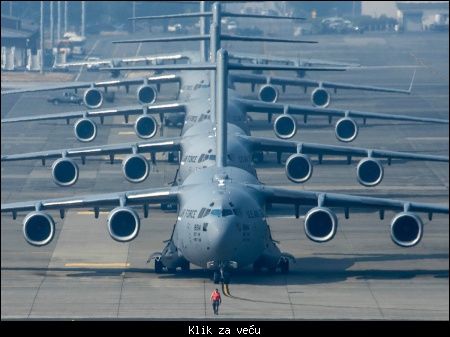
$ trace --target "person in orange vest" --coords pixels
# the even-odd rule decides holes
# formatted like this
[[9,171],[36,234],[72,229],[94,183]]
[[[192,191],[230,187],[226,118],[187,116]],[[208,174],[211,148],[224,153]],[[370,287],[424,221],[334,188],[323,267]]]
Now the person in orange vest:
[[215,289],[211,295],[210,300],[212,303],[213,308],[215,316],[216,315],[218,315],[218,310],[221,303],[221,296],[218,290],[219,289]]

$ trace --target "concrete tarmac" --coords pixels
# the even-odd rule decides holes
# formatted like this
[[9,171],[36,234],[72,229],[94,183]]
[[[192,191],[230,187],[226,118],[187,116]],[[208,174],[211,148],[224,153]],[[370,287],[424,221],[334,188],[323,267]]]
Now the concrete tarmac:
[[[154,263],[145,263],[150,254],[163,249],[176,219],[176,213],[151,206],[149,219],[143,219],[139,236],[131,243],[118,243],[111,239],[106,228],[107,209],[96,220],[91,211],[68,211],[65,220],[58,220],[55,238],[48,246],[37,248],[26,244],[22,232],[23,213],[14,221],[10,214],[1,214],[1,321],[28,320],[122,320],[183,321],[182,330],[192,325],[200,327],[220,321],[223,328],[242,321],[241,327],[265,328],[268,322],[291,321],[449,321],[449,220],[447,215],[434,215],[432,222],[420,213],[425,225],[423,240],[416,246],[408,249],[397,247],[390,239],[389,225],[394,213],[386,212],[385,220],[379,220],[377,211],[351,210],[349,220],[338,210],[339,228],[333,241],[322,244],[311,242],[304,233],[302,219],[295,219],[293,209],[289,207],[274,209],[278,216],[269,220],[274,239],[278,241],[282,251],[292,254],[297,261],[290,264],[290,274],[257,275],[248,267],[233,273],[228,287],[221,289],[223,300],[218,316],[214,315],[209,299],[215,286],[211,274],[193,265],[189,274],[154,274]],[[332,95],[331,107],[353,110],[449,119],[449,35],[432,32],[397,34],[393,32],[352,36],[310,36],[320,44],[295,47],[284,44],[227,44],[229,50],[284,56],[359,62],[363,68],[342,73],[308,73],[311,79],[408,89],[415,67],[416,77],[411,95],[341,90]],[[265,184],[290,188],[352,194],[449,205],[448,163],[394,161],[390,167],[384,160],[385,174],[382,184],[373,188],[366,188],[358,184],[355,171],[357,159],[347,166],[345,158],[324,158],[323,165],[315,165],[312,179],[303,185],[295,185],[286,178],[283,165],[277,164],[275,154],[267,154],[263,163],[257,165],[258,178]],[[51,181],[51,162],[44,166],[38,161],[1,163],[1,203],[159,187],[172,181],[178,167],[160,155],[157,167],[146,181],[138,185],[126,182],[122,175],[119,157],[112,166],[106,158],[88,158],[86,165],[80,165],[80,179],[74,187],[60,188]],[[359,119],[360,135],[350,146],[449,156],[449,125],[369,120],[365,126]],[[72,123],[50,121],[1,125],[1,152],[7,154],[85,146],[75,140]],[[46,102],[46,92],[2,97],[2,118],[80,110],[77,106],[53,106]],[[334,127],[326,118],[310,117],[305,125],[301,120],[295,140],[340,145],[334,135]],[[133,133],[133,117],[127,125],[118,117],[105,119],[92,146],[139,140]],[[252,114],[252,135],[276,138],[265,115]],[[280,102],[309,105],[309,96],[297,88],[288,88],[280,96]],[[132,52],[130,45],[110,45],[102,41],[88,41],[103,48],[96,51],[99,56]],[[136,95],[117,88],[115,105],[132,105]],[[246,85],[238,85],[238,91],[246,98],[257,98]],[[78,79],[83,81],[107,76],[82,71]],[[179,44],[169,44],[157,46],[158,53],[175,51]],[[173,88],[164,87],[160,100],[173,98]],[[155,47],[142,44],[141,54],[154,53]],[[177,135],[181,130],[165,127],[165,136]]]

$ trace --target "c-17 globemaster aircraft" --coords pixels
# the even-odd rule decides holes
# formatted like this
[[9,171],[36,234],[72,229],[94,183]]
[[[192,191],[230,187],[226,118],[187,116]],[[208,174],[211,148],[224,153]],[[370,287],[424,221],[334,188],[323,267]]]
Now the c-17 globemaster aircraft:
[[[83,95],[84,105],[91,109],[101,108],[104,100],[101,87],[106,93],[109,87],[118,86],[124,86],[128,93],[130,85],[138,85],[136,96],[140,104],[147,104],[155,102],[157,95],[157,86],[163,83],[179,82],[179,79],[162,74],[157,76],[143,77],[129,79],[111,80],[92,82],[64,83],[50,86],[40,86],[35,88],[4,90],[1,95],[67,89],[86,89]],[[327,107],[330,103],[330,94],[327,89],[341,89],[364,90],[376,92],[386,92],[411,94],[412,81],[409,90],[402,89],[388,88],[309,80],[303,79],[294,79],[279,77],[268,77],[264,75],[245,75],[233,74],[233,82],[251,83],[253,89],[256,84],[265,84],[260,87],[259,99],[275,103],[278,98],[278,91],[273,85],[281,85],[284,89],[285,85],[304,87],[315,87],[310,96],[314,106]],[[139,18],[143,19],[155,19],[179,17],[204,17],[213,16],[213,22],[218,23],[222,16],[233,16],[281,19],[303,19],[285,17],[230,13],[221,11],[220,3],[214,3],[212,12],[206,12]],[[260,37],[237,36],[222,34],[218,24],[215,41],[210,43],[211,54],[215,53],[219,48],[221,41],[245,41],[254,42],[258,41],[273,42],[306,43],[318,43],[314,41]],[[289,62],[297,66],[296,72],[315,71],[343,71],[354,64],[342,65],[342,64],[324,61],[312,64],[294,61]],[[169,42],[186,41],[207,41],[213,38],[212,33],[207,34],[202,30],[201,34],[197,36],[176,37],[119,41],[113,41],[113,43]],[[205,61],[205,48],[200,53],[200,61]],[[110,67],[104,70],[117,72],[121,69]],[[191,63],[195,60],[189,55],[185,55]],[[243,55],[239,54],[234,58],[238,60],[242,59]],[[162,58],[173,54],[163,55],[157,56]],[[122,70],[127,70],[121,66]]]
[[[67,187],[75,184],[79,177],[79,167],[73,158],[80,158],[84,166],[87,157],[102,156],[109,156],[112,165],[116,155],[126,155],[122,162],[122,170],[125,178],[131,183],[140,183],[146,180],[151,172],[150,164],[143,154],[150,154],[153,169],[156,169],[156,153],[169,152],[169,161],[173,161],[175,153],[179,152],[181,161],[175,183],[181,184],[188,175],[195,171],[214,165],[216,157],[215,141],[216,137],[216,123],[211,106],[214,105],[210,93],[209,76],[204,74],[205,70],[194,70],[198,65],[185,65],[191,69],[191,80],[197,78],[201,81],[185,92],[187,98],[182,102],[170,104],[159,104],[147,108],[146,113],[149,119],[154,118],[149,115],[151,111],[172,111],[176,107],[183,107],[186,114],[185,123],[180,136],[169,138],[68,149],[50,150],[29,153],[2,155],[1,162],[32,160],[41,159],[44,166],[47,160],[55,159],[51,168],[52,178],[57,185]],[[250,132],[244,107],[245,103],[233,89],[227,89],[227,112],[229,134],[227,148],[229,166],[239,167],[255,175],[254,162],[263,162],[265,152],[276,151],[279,164],[283,153],[291,153],[285,164],[287,178],[296,183],[304,183],[312,177],[313,163],[310,156],[316,154],[321,165],[324,156],[342,156],[347,158],[347,163],[351,164],[352,158],[361,157],[356,169],[357,179],[362,186],[372,187],[380,184],[384,176],[384,169],[381,159],[387,159],[389,166],[393,160],[449,162],[449,157],[393,151],[329,145],[296,141],[269,139],[250,136]],[[142,134],[143,128],[139,120],[135,124],[135,132]],[[151,132],[156,133],[156,120],[152,125]],[[275,67],[262,65],[254,68]],[[249,105],[255,103],[249,100]],[[170,66],[163,69],[170,70]],[[145,114],[139,118],[145,118]]]
[[148,204],[173,203],[178,204],[178,213],[170,240],[161,253],[151,254],[150,259],[155,257],[155,272],[160,272],[164,266],[171,272],[179,267],[188,273],[191,263],[212,272],[214,283],[230,281],[230,272],[252,264],[255,271],[266,268],[270,271],[280,268],[283,273],[289,272],[289,259],[294,258],[288,253],[282,253],[273,240],[267,220],[266,208],[270,205],[283,204],[293,205],[296,219],[300,217],[300,206],[308,208],[304,221],[305,235],[313,241],[321,243],[329,241],[336,235],[338,222],[334,208],[343,209],[348,219],[350,208],[363,210],[379,210],[380,218],[384,219],[385,210],[398,212],[391,221],[390,232],[393,242],[401,247],[413,247],[421,241],[424,229],[423,222],[416,212],[427,213],[430,221],[433,213],[448,214],[449,206],[444,206],[383,198],[374,198],[330,193],[279,188],[261,184],[254,175],[240,168],[227,166],[227,87],[228,56],[226,51],[220,50],[217,56],[216,114],[217,128],[217,152],[215,165],[193,173],[186,178],[181,185],[158,188],[43,200],[27,201],[1,205],[1,213],[12,212],[15,219],[18,212],[31,211],[23,220],[23,233],[27,242],[35,247],[49,244],[54,237],[56,229],[54,218],[46,211],[58,210],[62,219],[68,209],[93,208],[97,217],[101,208],[112,208],[106,222],[110,236],[118,242],[128,242],[136,238],[139,233],[141,220],[135,208],[142,205],[145,219],[149,216]]

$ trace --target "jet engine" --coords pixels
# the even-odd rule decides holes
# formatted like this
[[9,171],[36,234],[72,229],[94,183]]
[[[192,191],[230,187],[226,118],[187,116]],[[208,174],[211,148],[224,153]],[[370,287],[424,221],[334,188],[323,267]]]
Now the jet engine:
[[289,180],[295,183],[303,183],[310,179],[312,175],[313,171],[313,165],[311,160],[309,156],[302,154],[297,153],[292,155],[287,159],[285,167],[286,174]]
[[317,87],[312,91],[311,96],[311,101],[313,105],[313,106],[325,108],[328,107],[331,101],[331,96],[327,90],[321,87]]
[[143,155],[139,154],[133,154],[128,156],[123,160],[122,165],[122,170],[124,175],[127,180],[133,183],[139,183],[143,181],[149,176],[150,170],[149,164],[147,160]]
[[41,247],[46,245],[50,243],[53,239],[55,234],[55,223],[52,217],[48,213],[40,211],[35,211],[28,214],[25,218],[23,224],[23,232],[25,239],[29,244],[37,247]]
[[75,161],[69,158],[60,158],[54,162],[51,169],[52,171],[52,178],[56,184],[62,187],[66,187],[74,185],[77,181],[79,176],[79,170],[78,166]]
[[391,238],[395,244],[401,247],[412,247],[418,244],[421,240],[423,233],[423,223],[421,219],[416,215],[410,212],[402,212],[395,216],[391,223]]
[[335,127],[335,133],[338,140],[342,142],[352,142],[357,137],[358,133],[358,126],[356,122],[352,119],[347,117],[345,117],[338,120]]
[[382,164],[377,160],[373,158],[364,158],[358,163],[357,168],[357,178],[360,183],[364,186],[369,187],[373,187],[378,185],[382,181],[384,174],[384,170]]
[[74,125],[74,130],[75,136],[79,141],[84,142],[90,142],[96,138],[97,132],[97,127],[96,123],[92,120],[88,118],[82,118],[78,120],[77,120]]
[[271,85],[268,84],[261,87],[258,95],[260,100],[264,102],[277,103],[279,94],[277,88]]
[[157,97],[157,91],[153,87],[146,84],[143,84],[137,88],[137,99],[140,104],[150,104],[155,102]]
[[133,208],[121,206],[116,208],[112,210],[108,216],[107,222],[108,230],[110,235],[115,241],[122,242],[127,242],[131,241],[136,238],[139,232],[140,228],[140,219],[137,213]]
[[334,212],[328,208],[322,207],[315,207],[309,211],[306,215],[304,223],[305,233],[309,239],[315,242],[321,243],[329,241],[334,237],[337,231],[338,224],[338,220]]
[[102,91],[96,88],[89,88],[84,92],[83,99],[85,106],[86,106],[92,109],[96,109],[102,106],[103,102],[103,95]]
[[138,137],[144,139],[148,139],[152,138],[156,135],[158,128],[158,124],[156,120],[153,116],[147,115],[142,115],[137,118],[135,123],[134,126],[135,132]]
[[295,118],[289,115],[283,114],[285,115],[282,115],[278,116],[274,122],[274,131],[277,137],[281,138],[282,139],[289,139],[296,135],[297,129],[297,122]]

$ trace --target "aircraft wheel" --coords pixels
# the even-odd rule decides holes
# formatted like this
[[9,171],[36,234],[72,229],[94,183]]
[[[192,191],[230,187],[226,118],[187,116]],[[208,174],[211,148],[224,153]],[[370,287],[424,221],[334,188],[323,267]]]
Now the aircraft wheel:
[[224,273],[223,282],[225,284],[229,284],[230,280],[230,276],[229,273]]
[[182,273],[186,273],[185,274],[189,272],[190,270],[190,263],[187,261],[181,265],[181,269]]
[[175,160],[175,156],[173,152],[169,152],[168,155],[168,162],[173,163]]
[[260,264],[256,262],[254,263],[253,264],[253,272],[256,273],[260,273],[262,268]]
[[161,274],[162,272],[163,267],[163,263],[161,261],[157,260],[155,260],[155,273],[157,274]]
[[269,267],[271,268],[267,268],[268,274],[271,275],[276,273],[276,267]]
[[220,276],[219,272],[214,272],[213,279],[214,284],[219,284],[220,282]]
[[289,260],[284,260],[284,259],[280,261],[280,265],[281,273],[285,274],[289,273]]
[[168,273],[175,274],[176,272],[176,268],[168,268]]

